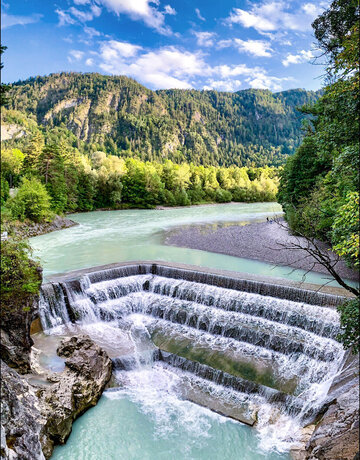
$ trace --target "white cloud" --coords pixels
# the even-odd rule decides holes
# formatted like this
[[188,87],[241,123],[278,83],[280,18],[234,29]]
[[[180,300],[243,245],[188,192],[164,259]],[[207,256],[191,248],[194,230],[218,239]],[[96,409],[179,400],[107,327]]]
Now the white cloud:
[[251,77],[250,77],[245,80],[251,88],[262,89],[267,89],[275,91],[279,91],[282,90],[282,82],[288,81],[292,81],[294,79],[291,77],[286,77],[280,78],[268,75],[264,72],[260,71],[260,72]]
[[152,50],[148,50],[133,44],[114,40],[110,40],[101,43],[98,55],[100,68],[107,73],[119,75],[127,75],[154,89],[162,89],[177,88],[188,89],[193,87],[195,79],[198,85],[201,80],[204,89],[215,89],[223,91],[236,91],[242,86],[275,90],[281,90],[283,82],[291,80],[290,78],[280,78],[270,75],[261,67],[249,67],[245,64],[235,65],[225,65],[211,66],[205,60],[204,56],[200,51],[194,52],[185,51],[172,46]]
[[176,15],[177,14],[176,10],[169,5],[166,5],[164,8],[164,14],[172,15]]
[[69,10],[70,13],[81,22],[91,21],[92,20],[94,16],[92,12],[93,11],[82,11],[74,7],[71,7]]
[[301,50],[299,54],[288,54],[285,59],[282,60],[282,64],[286,67],[287,67],[291,64],[298,64],[308,62],[312,59],[314,58],[314,56],[311,50],[305,51],[306,50]]
[[93,66],[94,64],[94,60],[92,58],[88,58],[87,60],[86,58],[85,65],[89,66]]
[[234,41],[240,52],[242,51],[255,56],[262,57],[270,57],[271,55],[272,49],[269,43],[265,41],[261,40],[249,40],[245,41],[237,38]]
[[79,5],[85,5],[90,3],[90,0],[73,0],[74,4]]
[[165,18],[164,13],[158,10],[159,0],[153,0],[98,0],[98,2],[105,6],[108,10],[113,12],[118,15],[125,14],[134,20],[141,20],[148,26],[155,29],[160,33],[165,35],[169,35],[172,33],[170,28],[165,25]]
[[203,21],[207,21],[206,20],[201,14],[200,10],[197,8],[195,8],[195,12],[198,18]]
[[174,47],[163,47],[156,50],[147,51],[138,46],[123,42],[113,40],[102,43],[100,53],[101,62],[100,67],[105,71],[111,74],[122,74],[130,76],[156,89],[161,88],[165,89],[172,88],[191,88],[192,86],[189,80],[192,77],[206,74],[210,69],[204,61],[201,53],[193,53],[186,51],[182,51]]
[[71,63],[76,61],[80,61],[83,57],[84,56],[84,52],[79,50],[72,50],[69,52],[68,61]]
[[231,92],[238,91],[242,84],[243,83],[239,80],[211,80],[208,84],[203,87],[204,90],[213,90]]
[[270,57],[272,54],[272,49],[270,43],[263,40],[252,40],[250,39],[245,41],[237,38],[232,40],[230,39],[218,41],[217,48],[220,49],[228,47],[233,46],[237,48],[239,52],[245,52],[252,55],[259,57]]
[[311,29],[311,23],[316,16],[323,10],[321,2],[319,7],[311,3],[307,3],[297,10],[289,9],[290,5],[282,0],[266,0],[260,3],[252,3],[249,11],[234,7],[226,21],[229,25],[239,24],[246,28],[253,28],[262,33],[282,30],[305,31]]
[[91,11],[92,11],[94,17],[99,17],[101,15],[101,11],[102,11],[100,7],[96,5],[92,5],[91,7]]
[[197,38],[197,44],[200,46],[209,47],[213,46],[214,42],[214,38],[216,35],[215,33],[211,32],[194,32],[194,34]]
[[321,14],[324,8],[321,7],[312,3],[307,3],[302,6],[302,10],[308,15],[312,17],[314,19]]
[[58,24],[60,26],[71,25],[76,23],[75,19],[73,18],[66,12],[64,10],[56,9],[55,12],[57,13],[59,21]]
[[33,23],[39,22],[43,15],[39,14],[33,14],[30,16],[10,15],[6,13],[2,12],[1,17],[2,15],[1,28],[4,29],[18,25],[25,25]]
[[101,34],[101,32],[92,27],[84,26],[84,32],[91,38],[95,36],[100,36]]

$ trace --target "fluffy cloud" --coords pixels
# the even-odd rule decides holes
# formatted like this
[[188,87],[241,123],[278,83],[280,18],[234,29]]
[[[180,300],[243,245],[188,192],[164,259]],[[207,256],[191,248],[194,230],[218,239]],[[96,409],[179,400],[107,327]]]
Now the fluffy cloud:
[[176,10],[169,5],[166,5],[164,8],[164,14],[172,15],[176,15]]
[[223,65],[211,66],[206,62],[202,53],[185,51],[172,46],[164,47],[150,51],[134,44],[113,40],[101,43],[98,55],[100,68],[109,74],[126,75],[132,77],[154,89],[164,89],[175,88],[188,89],[194,87],[194,79],[196,78],[198,85],[201,80],[204,89],[215,89],[223,91],[236,91],[242,86],[257,88],[276,90],[281,90],[283,82],[290,78],[278,78],[270,75],[261,67],[249,67],[245,64],[235,65]]
[[314,58],[314,56],[311,50],[307,51],[303,50],[301,50],[299,54],[288,54],[285,59],[282,60],[282,64],[286,67],[287,67],[291,64],[298,64],[308,62],[312,59]]
[[283,30],[304,31],[310,29],[312,20],[323,10],[321,2],[320,7],[315,4],[309,3],[304,4],[301,8],[294,12],[294,8],[289,9],[290,5],[281,0],[268,0],[261,3],[253,3],[248,11],[234,7],[226,21],[229,25],[239,24],[246,28],[255,28],[259,33]]
[[101,60],[100,67],[105,71],[111,74],[122,74],[130,76],[154,88],[191,88],[192,86],[189,80],[192,76],[202,75],[208,71],[208,67],[204,61],[201,53],[193,53],[186,51],[182,51],[174,47],[164,47],[157,50],[149,51],[145,51],[140,47],[129,43],[112,40],[101,44],[100,55]]
[[6,13],[2,13],[1,16],[2,16],[1,27],[3,29],[18,25],[25,25],[38,22],[42,17],[44,15],[38,14],[34,14],[30,16],[25,16],[11,15]]
[[259,57],[269,57],[272,55],[272,51],[271,44],[263,40],[252,40],[250,39],[245,41],[241,39],[236,38],[232,39],[222,40],[219,42],[217,47],[220,49],[227,47],[233,46],[237,48],[239,52],[243,52]]
[[84,52],[79,50],[72,50],[69,52],[68,61],[71,63],[76,61],[80,61],[83,57],[84,56]]
[[197,44],[200,46],[209,47],[213,46],[214,42],[214,38],[216,35],[215,33],[211,32],[194,32],[194,34],[197,38]]
[[85,65],[89,66],[93,66],[94,64],[94,60],[92,58],[88,58],[87,60],[86,58]]
[[242,82],[239,80],[213,80],[203,87],[204,90],[213,90],[231,92],[239,90],[241,86]]
[[155,29],[160,33],[165,35],[169,35],[172,33],[170,28],[165,25],[165,18],[164,14],[175,14],[173,13],[169,13],[170,10],[176,12],[169,4],[165,8],[165,13],[158,10],[159,1],[157,0],[96,0],[110,11],[118,15],[125,14],[134,20],[141,20],[148,26]]
[[76,23],[76,21],[70,14],[65,11],[60,9],[56,9],[55,11],[58,16],[58,21],[59,19],[58,25],[60,26],[71,25]]

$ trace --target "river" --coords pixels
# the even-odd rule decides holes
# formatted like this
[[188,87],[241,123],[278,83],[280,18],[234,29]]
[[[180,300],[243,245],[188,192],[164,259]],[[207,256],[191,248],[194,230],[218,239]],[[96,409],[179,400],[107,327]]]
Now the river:
[[[121,382],[122,375],[118,375],[119,388],[105,391],[97,406],[88,411],[74,423],[72,434],[66,444],[56,448],[52,458],[56,460],[240,460],[288,460],[290,443],[286,442],[282,445],[276,430],[285,429],[291,433],[291,425],[271,428],[274,432],[262,430],[261,434],[248,426],[214,413],[207,409],[180,398],[176,374],[155,366],[126,372],[126,382]],[[255,203],[251,204],[234,204],[154,210],[103,211],[69,215],[79,225],[71,228],[32,238],[30,242],[36,256],[40,258],[45,277],[57,273],[117,262],[140,260],[158,260],[183,263],[259,275],[300,280],[303,274],[301,270],[294,271],[287,267],[275,267],[270,264],[197,250],[172,247],[164,245],[165,233],[173,228],[188,225],[212,225],[243,224],[260,221],[281,213],[281,207],[275,203]],[[324,275],[309,272],[305,281],[321,284]]]
[[[118,262],[140,260],[153,260],[183,263],[250,274],[301,281],[304,274],[303,270],[294,270],[288,267],[276,266],[268,263],[197,250],[164,245],[165,232],[178,227],[190,225],[219,224],[223,225],[240,224],[263,221],[268,217],[281,214],[281,206],[276,203],[239,203],[189,207],[160,210],[140,210],[100,211],[69,215],[68,217],[78,223],[78,226],[32,238],[30,242],[34,250],[34,255],[40,258],[45,278],[50,275],[78,269]],[[306,275],[307,283],[323,284],[325,275],[313,272]]]

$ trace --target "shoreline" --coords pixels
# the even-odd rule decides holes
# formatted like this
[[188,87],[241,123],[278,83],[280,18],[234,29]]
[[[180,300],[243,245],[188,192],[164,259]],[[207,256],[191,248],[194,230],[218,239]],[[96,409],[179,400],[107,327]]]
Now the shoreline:
[[[205,231],[206,225],[194,225],[186,227],[181,227],[168,231],[165,235],[164,244],[171,246],[187,248],[228,255],[241,258],[255,260],[277,265],[287,266],[296,269],[309,270],[324,274],[328,274],[327,270],[303,250],[294,250],[282,247],[282,245],[289,246],[293,241],[304,243],[305,240],[290,235],[287,229],[274,222],[258,222],[244,225],[233,225]],[[337,271],[341,277],[354,281],[359,281],[359,274],[347,266],[341,259],[336,265]],[[325,252],[329,249],[324,243],[319,243]]]
[[230,202],[221,203],[215,202],[201,203],[197,204],[193,204],[182,206],[175,206],[157,205],[153,207],[139,207],[133,206],[135,207],[113,208],[98,208],[91,211],[78,211],[66,212],[65,215],[66,216],[74,214],[82,214],[91,212],[112,211],[117,211],[140,210],[162,210],[181,209],[185,209],[195,207],[204,207],[222,205],[234,205],[247,204],[252,205],[250,204],[267,203],[271,203],[280,204],[275,201],[262,201],[242,202],[238,202],[232,201]]

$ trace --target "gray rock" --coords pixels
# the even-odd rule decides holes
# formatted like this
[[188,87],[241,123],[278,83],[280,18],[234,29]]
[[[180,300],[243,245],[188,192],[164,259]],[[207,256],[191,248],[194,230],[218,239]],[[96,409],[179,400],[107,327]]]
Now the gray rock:
[[1,459],[7,460],[18,459],[24,459],[44,460],[40,440],[40,434],[44,424],[45,420],[41,413],[39,405],[39,401],[34,389],[15,370],[10,368],[1,360],[1,424]]
[[42,410],[47,419],[43,432],[42,444],[45,457],[49,458],[55,444],[63,444],[70,434],[73,421],[86,410],[96,404],[111,376],[112,368],[112,362],[106,353],[86,336],[80,336],[64,339],[58,349],[58,354],[67,358],[65,362],[66,368],[59,376],[55,376],[55,382],[50,388],[43,390],[40,398],[43,403]]
[[316,459],[323,460],[353,460],[358,453],[359,449],[359,388],[357,383],[343,393],[330,405],[318,424],[306,447],[306,460],[312,460]]
[[1,460],[43,460],[50,457],[55,445],[64,443],[70,434],[73,421],[89,408],[96,404],[111,376],[112,368],[112,362],[105,352],[86,336],[63,339],[58,351],[59,355],[66,357],[66,366],[63,372],[49,374],[47,380],[52,384],[46,388],[42,386],[37,388],[29,384],[24,376],[20,376],[14,369],[10,369],[5,363],[1,363],[2,376],[1,393],[2,398],[1,413],[2,428],[1,435]]

